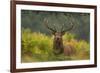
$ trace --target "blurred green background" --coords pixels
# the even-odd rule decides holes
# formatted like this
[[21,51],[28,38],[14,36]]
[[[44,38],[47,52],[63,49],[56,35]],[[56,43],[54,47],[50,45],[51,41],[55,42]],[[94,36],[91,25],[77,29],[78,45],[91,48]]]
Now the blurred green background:
[[[41,11],[25,10],[21,10],[21,61],[26,63],[29,62],[38,62],[55,61],[73,60],[85,60],[90,58],[90,14],[88,13],[84,13],[66,12],[61,12],[45,11]],[[71,21],[74,25],[74,28],[70,31],[66,32],[64,36],[63,35],[63,40],[64,46],[69,46],[74,50],[74,54],[72,51],[70,56],[62,54],[58,55],[53,54],[53,36],[50,31],[50,30],[47,29],[44,24],[44,20],[45,18],[48,19],[49,23],[48,25],[53,28],[54,28],[53,24],[55,24],[57,31],[60,31],[62,24],[65,24],[64,30],[65,29],[68,27],[70,27],[70,23]]]

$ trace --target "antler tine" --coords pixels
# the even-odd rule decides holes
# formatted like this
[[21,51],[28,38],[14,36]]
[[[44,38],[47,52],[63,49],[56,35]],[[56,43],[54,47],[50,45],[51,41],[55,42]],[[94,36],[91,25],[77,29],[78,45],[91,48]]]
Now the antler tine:
[[[72,24],[73,19],[73,17],[71,23],[70,21],[71,27],[67,29],[63,29],[62,32],[70,31],[74,26],[73,22]],[[71,15],[71,17],[72,17],[72,16]]]
[[57,25],[53,24],[55,31],[57,31],[56,26]]
[[70,31],[73,27],[74,26],[71,22],[72,26],[71,27],[62,31],[63,32]]
[[63,32],[70,31],[74,26],[71,21],[71,27],[67,29],[63,30]]
[[57,31],[48,26],[48,21],[45,17],[44,22],[46,22],[45,25],[48,29],[54,32],[55,32]]
[[63,30],[63,28],[65,24],[63,24],[61,28],[61,33]]

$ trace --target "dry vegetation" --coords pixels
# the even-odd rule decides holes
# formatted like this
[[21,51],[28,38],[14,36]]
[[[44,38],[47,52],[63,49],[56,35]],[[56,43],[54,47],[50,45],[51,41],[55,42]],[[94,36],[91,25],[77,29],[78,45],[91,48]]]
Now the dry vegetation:
[[[24,62],[38,62],[53,61],[57,61],[72,60],[82,60],[89,59],[90,44],[84,40],[79,40],[75,39],[75,35],[70,33],[66,33],[63,37],[63,40],[64,46],[72,48],[70,49],[72,50],[68,50],[66,51],[67,48],[65,48],[65,50],[63,54],[57,55],[53,54],[53,48],[52,50],[53,40],[53,36],[48,36],[42,33],[37,32],[33,32],[28,29],[23,29],[22,32],[21,53],[21,61]],[[70,53],[69,54],[69,55],[66,54]]]

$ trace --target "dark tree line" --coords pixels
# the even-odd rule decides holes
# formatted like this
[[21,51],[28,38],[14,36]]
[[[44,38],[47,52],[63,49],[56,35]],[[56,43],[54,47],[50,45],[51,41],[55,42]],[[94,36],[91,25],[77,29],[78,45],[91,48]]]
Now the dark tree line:
[[44,20],[45,18],[48,19],[50,24],[48,25],[53,28],[54,28],[54,25],[52,24],[55,24],[57,32],[58,31],[60,31],[62,25],[65,24],[64,26],[66,26],[63,28],[66,28],[70,26],[70,22],[72,22],[74,24],[74,28],[70,31],[68,32],[75,34],[76,34],[76,38],[79,39],[83,39],[87,41],[89,41],[90,35],[90,14],[88,13],[82,13],[66,12],[61,12],[45,11],[38,11],[26,10],[22,10],[21,13],[21,27],[24,28],[28,28],[32,30],[34,32],[39,32],[44,33],[48,35],[50,35],[50,33],[48,29],[46,29],[46,27],[44,25]]

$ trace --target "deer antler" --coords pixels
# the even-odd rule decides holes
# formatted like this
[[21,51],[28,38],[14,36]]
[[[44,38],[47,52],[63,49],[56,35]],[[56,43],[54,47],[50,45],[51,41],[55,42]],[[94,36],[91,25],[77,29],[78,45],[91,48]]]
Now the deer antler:
[[[66,26],[65,25],[64,23],[61,28],[61,32],[64,33],[67,31],[71,31],[69,30],[73,29],[74,25],[72,22],[73,21],[73,17],[71,20],[72,20],[70,23],[71,27],[70,27],[66,29],[62,29]],[[72,16],[71,15],[71,17],[72,17]]]
[[74,26],[71,21],[71,27],[67,28],[68,29],[64,29],[60,32],[63,32],[70,31],[73,27]]
[[46,18],[44,19],[45,25],[49,30],[50,30],[54,32],[56,32],[55,24],[54,27],[55,29],[52,28],[47,25],[49,24],[47,19]]

